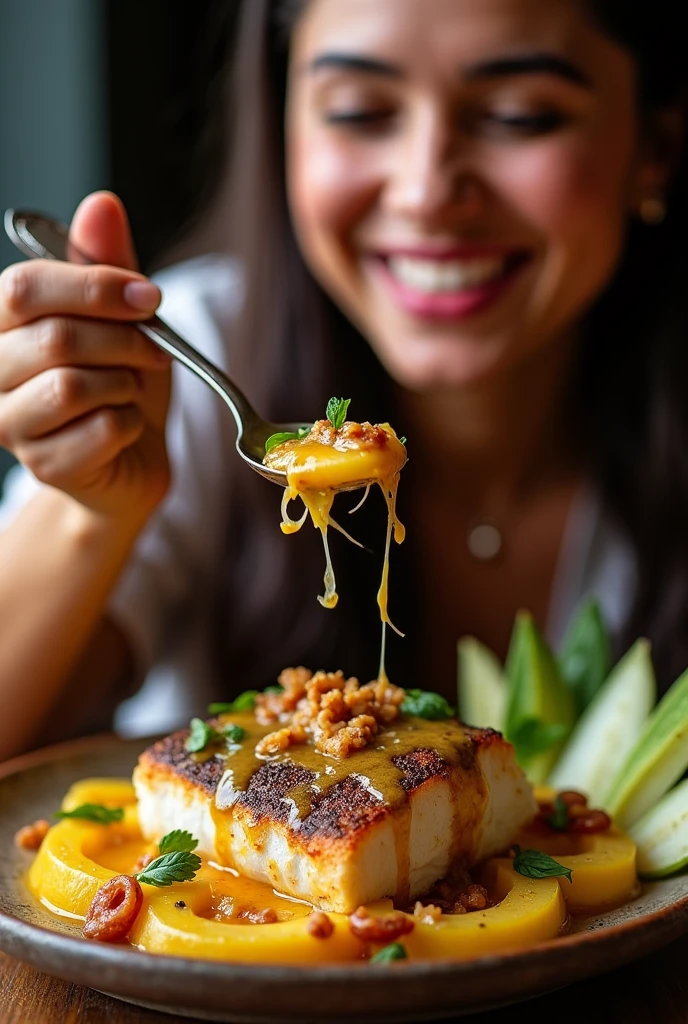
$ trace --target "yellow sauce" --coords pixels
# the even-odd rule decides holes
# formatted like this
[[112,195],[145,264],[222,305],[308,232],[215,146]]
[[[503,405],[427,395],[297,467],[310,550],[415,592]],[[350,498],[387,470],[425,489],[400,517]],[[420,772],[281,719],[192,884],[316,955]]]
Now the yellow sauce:
[[[336,492],[366,488],[378,485],[384,495],[388,511],[386,539],[381,583],[377,597],[382,625],[382,639],[379,678],[386,678],[384,666],[386,625],[394,626],[388,615],[389,555],[392,535],[398,544],[404,541],[405,530],[396,514],[396,499],[400,473],[407,459],[406,450],[389,424],[376,425],[347,422],[337,431],[327,421],[319,421],[305,438],[284,441],[269,452],[264,461],[268,467],[285,472],[288,484],[282,502],[282,531],[289,534],[299,531],[309,513],[313,524],[322,534],[326,563],[324,579],[325,591],[318,599],[325,608],[334,608],[338,600],[335,577],[327,539],[328,527],[334,528],[356,543],[330,516]],[[291,519],[287,511],[289,503],[300,497],[306,508],[300,521]]]

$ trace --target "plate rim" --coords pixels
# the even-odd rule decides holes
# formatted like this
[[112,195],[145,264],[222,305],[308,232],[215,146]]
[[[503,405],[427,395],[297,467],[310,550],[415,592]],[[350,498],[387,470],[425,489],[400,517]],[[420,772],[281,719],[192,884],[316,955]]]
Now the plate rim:
[[[554,969],[571,966],[570,952],[584,947],[583,968],[568,970],[566,983],[581,980],[625,964],[688,933],[688,885],[685,894],[669,905],[607,927],[598,927],[541,942],[526,948],[464,960],[409,960],[391,964],[349,963],[300,966],[244,963],[150,953],[124,947],[110,947],[24,920],[15,913],[0,912],[0,949],[24,962],[73,981],[63,968],[56,969],[55,961],[73,961],[80,977],[99,970],[125,970],[132,983],[145,980],[146,975],[193,975],[196,982],[211,980],[229,984],[240,981],[257,987],[268,982],[285,990],[309,984],[325,985],[354,981],[364,990],[380,986],[381,981],[390,981],[390,968],[409,981],[455,980],[459,984],[469,973],[478,979],[506,969],[516,974],[523,967],[535,967],[542,959]],[[24,755],[0,765],[0,782],[73,756],[87,756],[92,750],[102,754],[105,744],[114,750],[137,743],[143,748],[148,741],[105,733],[79,740],[72,740]],[[640,951],[624,956],[624,936],[634,933],[640,938]],[[595,971],[596,954],[611,949],[619,954],[611,966],[604,963]],[[454,1013],[473,1012],[481,1006],[478,1002],[457,1007]],[[533,994],[543,994],[553,986],[544,985]],[[652,883],[644,883],[644,892]]]

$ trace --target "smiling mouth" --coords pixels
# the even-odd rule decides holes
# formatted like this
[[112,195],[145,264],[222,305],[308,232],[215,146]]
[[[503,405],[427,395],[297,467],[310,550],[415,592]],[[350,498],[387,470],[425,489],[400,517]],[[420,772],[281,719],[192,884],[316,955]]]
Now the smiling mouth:
[[503,281],[529,258],[523,251],[496,255],[441,259],[404,255],[391,255],[383,258],[388,273],[403,287],[425,295],[443,295],[469,292]]

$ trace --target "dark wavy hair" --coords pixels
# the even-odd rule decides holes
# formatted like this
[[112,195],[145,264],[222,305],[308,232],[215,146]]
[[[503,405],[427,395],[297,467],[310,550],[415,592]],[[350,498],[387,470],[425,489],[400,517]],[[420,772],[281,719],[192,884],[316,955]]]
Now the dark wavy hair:
[[[583,439],[589,471],[606,507],[631,539],[639,564],[639,585],[631,618],[618,642],[620,654],[638,634],[651,638],[659,683],[664,689],[688,663],[688,277],[686,273],[686,162],[681,161],[673,176],[666,221],[660,226],[630,225],[623,259],[613,280],[587,316],[573,389],[573,406],[577,435]],[[247,296],[232,345],[231,367],[259,408],[270,418],[287,420],[319,415],[330,392],[350,395],[357,418],[393,416],[390,382],[369,348],[315,282],[301,257],[290,222],[284,178],[284,114],[290,30],[307,0],[246,0],[241,11],[232,70],[232,177],[228,203],[232,225],[229,247],[243,268]],[[323,567],[316,536],[285,543],[277,531],[277,495],[267,495],[264,482],[243,477],[231,515],[229,540],[233,571],[222,599],[221,662],[242,686],[268,683],[285,663],[304,662],[371,676],[380,635],[374,599],[379,562],[363,554],[339,552],[340,605],[335,616],[321,610],[313,600]],[[637,66],[638,107],[649,125],[656,110],[683,104],[687,72],[685,39],[679,34],[669,0],[587,0],[599,26],[632,54]],[[411,549],[393,563],[393,589],[400,620],[411,623],[416,591]],[[423,658],[410,639],[392,646],[391,666],[400,685],[413,685]],[[365,542],[380,548],[367,522],[357,521]]]

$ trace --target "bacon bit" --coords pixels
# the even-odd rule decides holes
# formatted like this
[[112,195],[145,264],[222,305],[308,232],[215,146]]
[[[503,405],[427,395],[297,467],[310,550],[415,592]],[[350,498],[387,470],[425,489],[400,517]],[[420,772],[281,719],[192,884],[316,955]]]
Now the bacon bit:
[[606,831],[611,827],[612,821],[608,814],[602,810],[582,808],[583,813],[576,814],[572,814],[570,818],[567,831],[576,834],[596,834]]
[[89,908],[83,929],[83,933],[86,938],[107,942],[119,942],[125,939],[134,923],[143,903],[143,892],[137,879],[127,875],[120,875],[112,878],[98,890]]
[[15,844],[18,848],[30,851],[35,851],[39,849],[50,827],[50,823],[44,819],[35,820],[32,824],[23,827],[17,831],[14,837]]
[[324,913],[320,911],[314,911],[309,917],[307,921],[307,930],[308,934],[317,939],[327,939],[334,933],[334,925],[329,917]]
[[248,908],[244,908],[237,915],[237,919],[247,920],[253,924],[267,924],[276,923],[278,920],[277,914],[274,909],[270,908],[259,910]]
[[367,942],[388,944],[409,933],[415,928],[415,922],[411,917],[399,911],[392,912],[379,917],[371,916],[364,906],[357,909],[349,918],[349,928],[356,937]]
[[456,908],[459,906],[466,912],[472,912],[486,909],[490,904],[489,896],[487,890],[482,886],[478,884],[470,884],[466,891],[460,894],[454,908],[454,912],[462,912]]
[[582,793],[575,791],[561,791],[558,794],[560,800],[570,809],[576,806],[587,806],[587,797]]
[[137,874],[141,872],[152,863],[152,861],[156,859],[157,855],[149,851],[141,855],[134,866],[134,874]]
[[282,727],[262,739],[256,748],[259,755],[277,754],[312,737],[315,748],[332,756],[343,757],[368,745],[382,726],[388,725],[398,717],[405,694],[404,690],[385,681],[375,681],[361,686],[356,678],[345,679],[342,672],[312,674],[303,668],[285,670],[280,677],[283,693],[258,695],[256,699],[256,718],[262,724],[282,723]]

